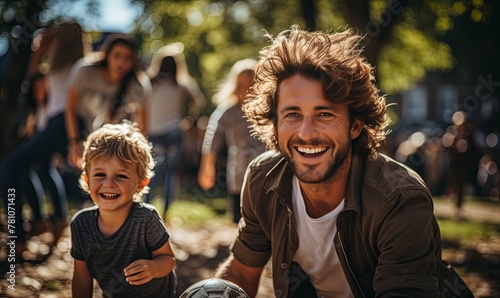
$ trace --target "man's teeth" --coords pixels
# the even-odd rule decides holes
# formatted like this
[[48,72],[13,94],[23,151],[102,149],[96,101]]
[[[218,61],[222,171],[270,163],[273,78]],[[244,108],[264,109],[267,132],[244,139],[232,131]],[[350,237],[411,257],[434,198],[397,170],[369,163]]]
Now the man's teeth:
[[315,154],[320,153],[326,151],[327,148],[326,147],[308,148],[298,147],[298,151],[302,153],[309,154]]

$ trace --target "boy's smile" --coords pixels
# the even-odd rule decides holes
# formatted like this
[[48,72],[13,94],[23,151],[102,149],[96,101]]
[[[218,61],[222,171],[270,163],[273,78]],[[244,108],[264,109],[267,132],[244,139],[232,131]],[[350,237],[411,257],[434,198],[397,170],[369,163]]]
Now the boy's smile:
[[100,193],[99,195],[104,199],[115,199],[119,197],[120,195],[121,194],[111,193]]

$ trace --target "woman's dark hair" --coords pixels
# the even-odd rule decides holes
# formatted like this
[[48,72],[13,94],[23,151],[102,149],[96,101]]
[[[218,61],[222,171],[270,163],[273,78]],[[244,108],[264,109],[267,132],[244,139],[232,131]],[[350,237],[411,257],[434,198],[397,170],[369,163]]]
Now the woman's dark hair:
[[78,23],[72,22],[66,22],[68,23],[63,23],[53,28],[55,35],[55,42],[54,47],[50,56],[50,70],[53,71],[72,66],[75,62],[84,56],[85,48],[82,28]]
[[168,77],[176,84],[178,84],[177,77],[177,65],[174,57],[172,56],[165,56],[161,61],[158,74],[151,80],[156,81],[161,78]]
[[116,113],[123,103],[129,82],[133,79],[138,80],[135,72],[138,66],[139,47],[137,39],[134,36],[121,34],[112,34],[107,37],[102,47],[104,50],[104,58],[96,63],[99,66],[106,68],[108,67],[108,57],[110,53],[114,46],[119,44],[124,45],[128,47],[132,50],[133,56],[133,66],[131,70],[122,78],[120,86],[116,98],[111,107],[111,117]]

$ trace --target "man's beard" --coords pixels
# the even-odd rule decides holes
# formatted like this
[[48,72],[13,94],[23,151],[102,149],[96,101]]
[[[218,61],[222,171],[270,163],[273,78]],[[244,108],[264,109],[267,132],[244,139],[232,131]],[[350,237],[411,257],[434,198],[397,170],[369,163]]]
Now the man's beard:
[[[302,166],[297,165],[291,157],[290,151],[293,150],[293,146],[289,146],[289,152],[285,153],[281,150],[282,153],[292,169],[295,175],[301,182],[313,184],[317,184],[327,182],[332,182],[338,180],[346,172],[345,169],[350,164],[346,161],[349,157],[352,147],[351,143],[348,138],[345,142],[340,144],[338,151],[328,163],[326,170],[322,173],[318,172],[317,166],[310,165],[306,166],[302,165]],[[293,143],[295,147],[298,144],[305,145],[304,142],[297,141]],[[329,147],[333,150],[336,148],[333,144],[329,144]],[[306,167],[308,168],[306,170],[300,169]],[[318,146],[317,142],[312,145]]]

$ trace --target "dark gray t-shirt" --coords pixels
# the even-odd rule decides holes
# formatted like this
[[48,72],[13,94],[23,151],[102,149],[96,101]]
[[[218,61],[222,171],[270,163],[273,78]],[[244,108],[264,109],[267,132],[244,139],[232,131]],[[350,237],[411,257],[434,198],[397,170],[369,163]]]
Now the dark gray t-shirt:
[[205,155],[211,152],[220,152],[225,145],[227,148],[227,166],[226,164],[228,191],[229,194],[240,194],[245,172],[248,165],[255,157],[265,151],[265,145],[257,139],[251,136],[250,129],[250,124],[245,117],[240,105],[236,104],[227,108],[223,103],[216,108],[210,117],[203,141],[202,151]]
[[98,228],[97,219],[99,211],[98,206],[83,209],[74,215],[70,223],[72,243],[71,256],[77,260],[85,261],[90,274],[99,284],[105,297],[166,297],[169,290],[167,284],[167,277],[154,279],[143,285],[138,286],[127,284],[123,271],[132,262],[139,259],[152,259],[152,252],[160,248],[169,240],[170,236],[162,220],[154,206],[144,203],[138,203],[134,202],[129,215],[124,223],[116,233],[108,237],[103,235]]

